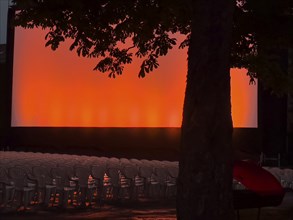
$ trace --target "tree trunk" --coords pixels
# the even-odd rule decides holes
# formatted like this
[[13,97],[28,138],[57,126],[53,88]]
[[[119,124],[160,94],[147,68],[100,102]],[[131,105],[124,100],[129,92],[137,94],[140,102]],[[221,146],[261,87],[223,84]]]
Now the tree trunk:
[[177,216],[179,220],[229,220],[234,218],[232,188],[232,169],[233,165],[232,150],[232,133],[233,129],[232,125],[230,95],[230,78],[229,69],[230,45],[232,29],[234,2],[233,0],[194,0],[191,2],[192,14],[192,21],[191,40],[188,53],[188,66],[187,83],[183,114],[182,131],[177,200]]

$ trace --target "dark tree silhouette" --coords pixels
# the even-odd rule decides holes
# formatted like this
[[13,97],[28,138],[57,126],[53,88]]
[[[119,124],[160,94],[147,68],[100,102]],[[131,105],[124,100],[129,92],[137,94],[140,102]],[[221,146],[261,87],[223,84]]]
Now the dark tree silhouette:
[[[292,0],[277,1],[273,0],[191,0],[187,1],[165,0],[54,0],[15,0],[16,15],[14,24],[27,28],[32,28],[36,27],[47,28],[46,45],[54,50],[58,48],[59,44],[68,38],[74,40],[69,50],[75,50],[79,56],[94,58],[103,57],[94,69],[103,72],[108,72],[110,77],[115,77],[122,74],[124,65],[131,63],[134,56],[144,58],[138,77],[144,77],[148,73],[159,66],[158,58],[167,54],[177,43],[174,33],[180,33],[186,36],[186,40],[180,43],[180,48],[188,46],[188,65],[187,82],[183,112],[182,136],[179,171],[177,203],[178,219],[233,220],[232,189],[232,125],[230,95],[230,84],[229,67],[246,67],[253,83],[255,77],[261,78],[268,87],[274,87],[278,91],[288,92],[288,85],[291,81],[286,73],[279,64],[278,55],[271,57],[271,50],[288,49],[292,44]],[[129,40],[131,44],[122,44]]]

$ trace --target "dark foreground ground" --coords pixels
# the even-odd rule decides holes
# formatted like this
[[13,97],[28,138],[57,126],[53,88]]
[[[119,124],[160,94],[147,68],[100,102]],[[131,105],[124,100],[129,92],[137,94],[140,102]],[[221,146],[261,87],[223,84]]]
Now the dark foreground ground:
[[[125,219],[134,220],[172,220],[176,219],[175,200],[170,200],[168,201],[143,201],[135,202],[123,201],[113,204],[108,204],[101,207],[93,207],[81,210],[82,209],[70,208],[70,207],[65,210],[61,210],[57,208],[37,209],[33,209],[25,211],[5,210],[0,212],[0,220],[44,220],[51,219],[55,220],[68,219],[100,219],[127,220]],[[281,205],[277,207],[270,207],[262,208],[260,220],[293,220],[293,192],[287,192]],[[240,210],[240,220],[257,220],[257,209],[248,209],[246,210]]]

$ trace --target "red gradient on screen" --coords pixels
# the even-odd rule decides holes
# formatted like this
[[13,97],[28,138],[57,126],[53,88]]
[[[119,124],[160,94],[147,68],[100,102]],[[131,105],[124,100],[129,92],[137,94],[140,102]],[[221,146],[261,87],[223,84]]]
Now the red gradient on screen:
[[[160,67],[142,79],[138,78],[138,74],[141,60],[135,59],[132,64],[126,66],[123,75],[113,79],[108,78],[107,74],[103,74],[93,70],[98,61],[94,59],[90,59],[79,57],[74,53],[68,51],[69,43],[62,44],[58,50],[54,51],[44,47],[44,37],[46,32],[38,29],[28,30],[16,28],[15,42],[13,88],[12,119],[12,126],[31,127],[181,127],[182,113],[187,67],[187,57],[186,50],[173,49],[166,57],[159,58]],[[243,70],[236,70],[232,69],[232,112],[234,127],[256,127],[257,107],[256,97],[257,87],[248,85],[248,79]]]

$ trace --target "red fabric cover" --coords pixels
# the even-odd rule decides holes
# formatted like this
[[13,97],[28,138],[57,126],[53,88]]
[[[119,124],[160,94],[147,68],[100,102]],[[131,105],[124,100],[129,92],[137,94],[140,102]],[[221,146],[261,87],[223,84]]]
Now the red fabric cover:
[[272,195],[283,196],[284,194],[284,190],[280,183],[271,173],[267,171],[257,164],[251,161],[235,161],[234,164],[233,175],[235,180],[239,181],[241,183],[248,189],[262,196]]

